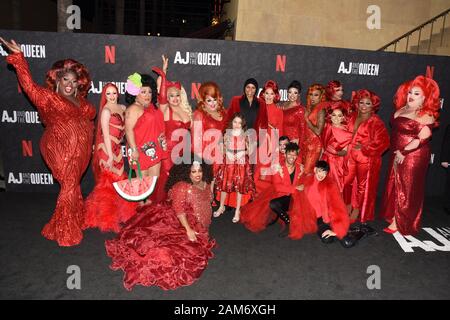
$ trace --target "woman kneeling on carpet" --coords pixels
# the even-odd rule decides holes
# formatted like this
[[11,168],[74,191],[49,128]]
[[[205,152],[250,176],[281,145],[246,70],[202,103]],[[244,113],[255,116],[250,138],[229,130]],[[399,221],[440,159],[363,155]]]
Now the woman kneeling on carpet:
[[215,246],[215,240],[209,238],[208,230],[211,220],[211,210],[212,192],[210,184],[212,180],[211,167],[203,163],[193,160],[193,164],[184,164],[176,165],[171,168],[166,188],[168,192],[168,201],[160,204],[147,206],[141,213],[131,218],[116,239],[105,241],[107,254],[113,259],[111,267],[114,270],[123,269],[125,273],[124,280],[124,285],[127,290],[131,290],[133,286],[139,284],[145,286],[158,286],[165,290],[175,289],[181,286],[190,285],[198,279],[206,267],[209,259],[213,257],[212,250]]

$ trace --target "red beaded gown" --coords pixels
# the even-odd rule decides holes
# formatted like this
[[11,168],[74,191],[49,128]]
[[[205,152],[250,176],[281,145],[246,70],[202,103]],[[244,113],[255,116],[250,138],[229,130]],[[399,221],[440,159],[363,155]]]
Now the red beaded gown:
[[105,168],[108,157],[105,145],[103,132],[101,131],[100,119],[98,120],[95,149],[92,163],[94,175],[96,182],[94,189],[85,201],[85,219],[83,229],[98,227],[101,231],[106,232],[111,231],[116,232],[120,232],[120,223],[125,222],[135,214],[137,204],[132,202],[127,201],[118,195],[113,186],[114,182],[126,179],[124,172],[124,164],[122,154],[121,142],[124,136],[124,112],[120,113],[112,113],[109,122],[109,132],[113,157],[113,166],[110,170]]
[[182,156],[182,152],[191,152],[187,149],[181,149],[177,152],[172,155],[172,151],[180,142],[184,141],[183,146],[187,147],[188,145],[187,141],[185,140],[188,135],[188,131],[191,126],[191,120],[185,123],[180,120],[173,120],[173,111],[171,107],[168,107],[169,113],[169,120],[164,121],[165,129],[165,134],[167,142],[167,157],[162,162],[158,183],[153,193],[150,198],[152,201],[157,203],[166,200],[167,194],[165,191],[165,185],[168,179],[170,170],[174,164],[172,160],[172,157],[177,155]]
[[[391,153],[388,172],[388,177],[386,181],[385,190],[381,206],[380,217],[386,219],[389,223],[395,217],[397,228],[400,233],[404,235],[414,235],[419,232],[423,206],[427,170],[430,162],[431,153],[428,141],[411,152],[406,154],[403,163],[394,165],[395,154]],[[400,116],[391,119],[392,130],[391,135],[391,151],[402,150],[414,139],[416,139],[419,133],[425,125],[421,124],[415,120]],[[434,125],[427,125],[432,129]]]
[[346,156],[339,156],[338,152],[342,150],[349,145],[352,139],[352,133],[348,131],[346,126],[340,127],[336,127],[329,123],[327,123],[322,134],[322,139],[324,151],[322,159],[328,162],[330,166],[329,174],[333,177],[336,182],[341,193],[343,192],[344,186],[344,181],[346,162]]
[[[303,139],[301,148],[302,152],[302,162],[304,165],[304,169],[306,174],[312,173],[316,162],[319,160],[322,150],[322,144],[320,136],[315,133],[306,125],[305,126],[304,139]],[[311,121],[314,126],[317,126],[318,120],[318,115],[322,109],[321,104],[316,105],[309,115],[308,119]]]
[[305,121],[304,117],[305,109],[302,105],[297,105],[291,108],[283,110],[283,135],[288,136],[291,141],[298,139],[300,144],[303,138],[305,129]]
[[93,121],[96,112],[94,107],[83,97],[77,97],[81,105],[78,106],[56,93],[35,83],[32,79],[28,65],[22,53],[12,53],[7,58],[7,62],[13,65],[16,69],[19,82],[22,88],[38,111],[41,120],[45,127],[43,135],[40,141],[40,148],[43,159],[50,169],[52,174],[60,184],[61,188],[54,213],[51,219],[44,227],[41,234],[48,239],[55,240],[61,246],[71,246],[79,244],[82,240],[83,208],[83,200],[80,185],[80,181],[89,164],[92,150],[93,131],[94,131]]
[[[182,286],[190,285],[199,278],[213,255],[212,250],[215,246],[215,240],[209,238],[208,230],[211,220],[211,192],[209,184],[203,190],[186,182],[177,182],[169,192],[168,202],[155,205],[147,206],[145,210],[131,219],[121,231],[116,239],[105,241],[107,254],[113,259],[110,267],[114,270],[122,269],[125,273],[123,282],[126,289],[130,290],[136,285],[151,286],[155,285],[165,290],[172,290]],[[191,228],[197,232],[197,241],[191,242],[188,238],[185,230],[176,216],[185,214]]]

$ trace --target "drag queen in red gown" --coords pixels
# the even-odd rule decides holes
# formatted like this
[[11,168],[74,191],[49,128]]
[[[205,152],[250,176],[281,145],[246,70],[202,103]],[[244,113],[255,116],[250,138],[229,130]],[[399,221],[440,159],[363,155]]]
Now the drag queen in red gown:
[[115,270],[122,269],[125,273],[123,282],[126,289],[131,290],[135,285],[152,286],[157,286],[165,290],[172,290],[182,286],[187,286],[198,280],[207,265],[209,259],[213,257],[212,249],[215,245],[215,241],[209,237],[208,231],[211,220],[211,204],[212,196],[210,184],[212,178],[209,166],[195,161],[192,165],[188,164],[176,165],[172,167],[167,185],[168,193],[168,202],[148,206],[139,214],[133,217],[121,231],[116,239],[105,241],[107,254],[112,258],[111,268]]
[[260,120],[258,131],[259,133],[258,137],[259,143],[255,168],[254,179],[257,194],[271,186],[271,179],[273,174],[271,169],[271,165],[279,162],[278,142],[280,137],[283,135],[283,110],[276,105],[281,100],[277,83],[275,81],[269,80],[265,84],[259,96],[260,98],[260,108],[265,108],[266,112],[261,112],[264,118]]
[[188,101],[187,95],[180,82],[171,82],[166,79],[166,72],[168,68],[168,58],[163,55],[163,70],[156,68],[152,68],[160,77],[156,80],[159,84],[158,107],[164,116],[165,134],[167,145],[167,158],[162,161],[161,169],[158,183],[153,193],[150,198],[153,202],[157,203],[163,201],[168,197],[165,191],[165,185],[169,176],[169,172],[174,163],[177,158],[181,157],[185,154],[190,155],[190,149],[188,149],[189,143],[185,140],[190,137],[189,132],[192,122],[192,109]]
[[348,151],[348,172],[344,180],[344,199],[348,207],[351,208],[351,221],[358,219],[363,223],[374,220],[375,203],[382,159],[382,154],[389,148],[389,135],[384,123],[379,116],[375,114],[380,105],[380,98],[374,93],[365,89],[361,89],[353,94],[352,103],[358,111],[353,113],[349,120],[348,126],[348,130],[354,134]]
[[216,173],[218,168],[218,164],[222,162],[223,155],[220,148],[219,143],[222,137],[222,133],[225,128],[227,121],[227,116],[223,104],[223,98],[220,89],[216,83],[212,82],[206,82],[201,85],[199,89],[199,94],[197,107],[193,115],[194,123],[192,127],[192,144],[193,152],[208,163],[213,165],[213,172]]
[[288,87],[288,100],[280,106],[283,111],[283,135],[289,137],[290,142],[294,142],[301,146],[302,139],[303,141],[305,126],[305,107],[301,105],[300,100],[301,86],[300,82],[294,80]]
[[301,146],[302,162],[304,166],[305,174],[309,174],[313,172],[315,164],[320,158],[322,151],[321,135],[325,124],[325,110],[320,102],[325,101],[325,90],[323,86],[319,84],[313,84],[308,88],[307,95],[307,103],[305,115],[305,121],[306,125],[304,133],[304,138]]
[[348,146],[352,138],[352,133],[348,129],[346,123],[346,110],[344,104],[334,104],[331,108],[327,110],[326,122],[322,136],[322,140],[324,151],[322,157],[322,159],[328,162],[330,167],[329,175],[334,178],[341,193],[343,193],[346,162],[347,158],[346,157]]
[[86,200],[85,205],[85,219],[83,229],[97,227],[104,232],[110,231],[119,232],[120,228],[120,223],[128,220],[136,211],[136,204],[132,202],[128,202],[118,195],[113,186],[114,182],[126,179],[124,172],[124,164],[122,156],[122,147],[121,143],[125,134],[124,127],[126,106],[117,103],[119,96],[117,87],[113,83],[108,83],[102,90],[95,137],[95,143],[92,167],[96,184],[93,190]]
[[402,235],[415,235],[419,231],[422,213],[427,170],[430,162],[430,150],[429,141],[432,135],[432,129],[437,126],[437,120],[439,115],[440,101],[439,97],[440,91],[438,85],[433,79],[423,76],[418,76],[413,80],[403,83],[398,89],[394,98],[394,105],[396,110],[391,119],[392,130],[391,135],[391,147],[392,153],[390,157],[388,176],[385,187],[385,191],[382,202],[380,216],[391,224],[383,230],[392,234],[398,230]]
[[28,65],[19,46],[14,40],[8,42],[0,38],[1,41],[11,52],[6,61],[15,67],[20,85],[38,111],[41,120],[45,127],[44,133],[40,142],[41,153],[52,174],[60,184],[61,189],[52,218],[45,226],[42,231],[42,235],[48,239],[57,241],[60,246],[71,246],[79,244],[82,239],[83,209],[83,200],[81,192],[80,183],[83,174],[87,168],[91,156],[95,113],[95,108],[85,99],[90,85],[89,73],[83,65],[72,59],[61,60],[54,63],[51,69],[47,72],[46,81],[47,88],[41,87],[34,82],[31,76]]
[[235,214],[232,220],[233,223],[237,223],[240,218],[240,210],[241,206],[246,204],[241,202],[243,194],[253,194],[255,189],[251,167],[249,160],[250,149],[249,139],[247,135],[247,129],[245,120],[242,114],[236,112],[230,119],[227,129],[224,136],[223,149],[224,159],[215,176],[215,190],[221,193],[220,200],[220,206],[214,214],[216,218],[225,211],[225,203],[226,195],[236,191],[237,197]]
[[352,105],[349,101],[343,99],[344,92],[342,82],[335,80],[331,80],[325,88],[326,99],[323,103],[323,107],[327,109],[335,109],[337,104],[338,105],[343,108],[344,112],[349,116],[355,111]]

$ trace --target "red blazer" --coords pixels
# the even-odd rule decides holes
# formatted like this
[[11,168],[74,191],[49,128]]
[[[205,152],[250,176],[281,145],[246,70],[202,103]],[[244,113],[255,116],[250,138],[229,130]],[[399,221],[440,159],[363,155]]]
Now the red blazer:
[[[255,122],[254,128],[258,133],[260,128],[264,128],[267,129],[267,113],[266,106],[263,99],[261,98],[255,97],[255,99],[258,99],[260,107],[259,107],[257,116]],[[234,96],[231,101],[230,104],[229,108],[227,110],[227,116],[228,122],[234,113],[239,112],[240,112],[240,101],[246,97],[243,95],[240,96]]]
[[296,190],[296,186],[300,185],[300,179],[302,176],[303,172],[301,168],[299,163],[295,163],[295,174],[293,182],[291,184],[290,176],[287,167],[285,163],[281,163],[281,171],[273,175],[272,180],[278,198],[279,197],[293,194]]
[[[328,210],[329,222],[333,232],[341,239],[347,234],[350,224],[349,218],[346,207],[338,187],[332,176],[327,176],[323,181],[319,183],[318,190],[321,197],[326,203]],[[318,228],[317,223],[317,214],[306,196],[304,191],[296,191],[292,197],[289,214],[290,218],[290,228],[289,237],[292,239],[298,239],[302,238],[304,234],[313,233],[317,232]],[[309,188],[314,183],[315,175],[308,175],[302,179],[305,189]]]

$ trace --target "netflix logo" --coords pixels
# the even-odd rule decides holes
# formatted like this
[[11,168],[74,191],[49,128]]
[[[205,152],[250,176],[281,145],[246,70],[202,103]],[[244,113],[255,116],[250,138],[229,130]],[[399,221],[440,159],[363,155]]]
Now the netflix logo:
[[32,140],[22,140],[22,153],[23,157],[33,157],[33,149]]
[[287,60],[286,55],[277,55],[276,60],[276,72],[283,72],[283,74],[286,70],[286,64]]

